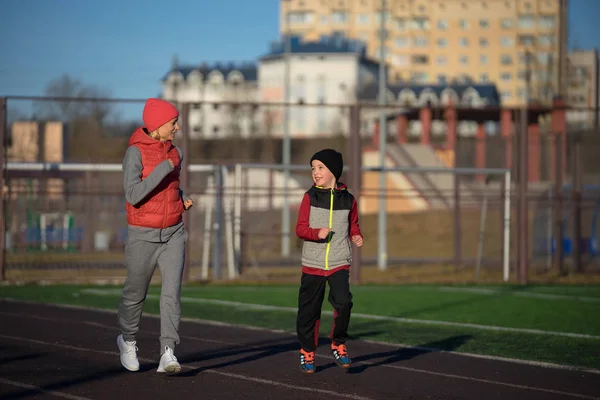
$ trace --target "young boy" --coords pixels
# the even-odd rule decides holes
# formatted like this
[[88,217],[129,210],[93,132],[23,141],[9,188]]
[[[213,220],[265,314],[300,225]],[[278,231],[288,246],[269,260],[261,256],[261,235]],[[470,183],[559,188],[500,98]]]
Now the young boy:
[[298,299],[297,332],[300,345],[300,368],[303,373],[315,373],[314,357],[318,342],[318,334],[321,311],[327,282],[330,289],[328,299],[334,309],[334,323],[331,335],[331,351],[337,365],[343,368],[349,368],[351,363],[345,344],[348,337],[347,331],[352,307],[352,296],[349,286],[349,271],[352,260],[351,242],[360,247],[364,243],[358,222],[358,210],[356,200],[343,183],[338,182],[343,170],[343,156],[333,149],[325,149],[316,153],[310,160],[314,184],[305,194],[301,203],[296,228],[296,235],[304,240],[302,255],[302,273]]

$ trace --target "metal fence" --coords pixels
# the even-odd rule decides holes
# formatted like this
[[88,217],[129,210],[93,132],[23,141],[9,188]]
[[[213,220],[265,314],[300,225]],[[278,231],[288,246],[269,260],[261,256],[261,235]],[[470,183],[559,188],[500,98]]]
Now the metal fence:
[[[419,110],[368,104],[334,105],[292,105],[290,112],[295,122],[286,127],[280,120],[282,105],[258,103],[179,103],[183,130],[176,140],[184,152],[183,187],[196,204],[184,217],[189,236],[185,280],[253,279],[265,280],[277,275],[297,276],[302,242],[293,233],[299,202],[311,183],[308,160],[318,148],[333,147],[343,151],[346,167],[342,179],[358,199],[365,246],[354,250],[353,282],[362,281],[364,266],[384,276],[409,266],[413,272],[436,266],[450,266],[449,275],[465,270],[475,279],[483,272],[497,273],[502,278],[517,276],[524,283],[531,265],[535,271],[595,271],[596,223],[600,194],[596,192],[599,131],[574,128],[565,135],[568,124],[558,125],[542,119],[567,109],[560,107],[530,112],[524,125],[518,109],[476,110],[462,107],[459,114],[476,119],[475,136],[456,130],[456,120],[449,120],[434,134],[404,132],[399,118],[408,119],[407,129]],[[124,112],[131,108],[140,116],[143,100],[19,98],[1,98],[0,124],[4,148],[2,164],[3,190],[2,280],[74,279],[123,279],[123,246],[127,231],[121,165],[129,134],[141,122],[106,118],[106,109]],[[20,111],[35,103],[50,102],[65,114],[60,118],[43,118]],[[386,166],[382,169],[378,143],[378,114],[385,111],[390,128],[386,130]],[[505,111],[510,112],[511,129],[506,136],[499,122],[496,133],[479,134],[483,121],[502,120]],[[286,169],[282,152],[284,133],[290,133],[290,165]],[[229,108],[233,116],[217,120],[207,110]],[[380,230],[380,212],[385,214],[385,230]],[[381,254],[380,241],[385,241],[386,254]],[[380,173],[385,174],[385,187],[381,187]],[[376,268],[384,257],[386,268]]]

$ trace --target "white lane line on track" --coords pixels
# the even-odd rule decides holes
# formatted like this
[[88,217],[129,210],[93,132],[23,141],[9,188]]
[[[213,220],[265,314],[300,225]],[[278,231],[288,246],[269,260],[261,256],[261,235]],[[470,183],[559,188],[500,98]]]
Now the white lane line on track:
[[14,381],[5,379],[0,377],[0,383],[17,387],[33,391],[40,393],[48,394],[49,395],[72,400],[91,400],[91,399],[83,397],[68,394],[63,392],[48,390],[32,385]]
[[[600,370],[578,366],[552,363],[539,361],[518,359],[512,358],[488,355],[446,350],[409,345],[401,343],[384,342],[375,340],[361,339],[361,342],[373,344],[384,347],[413,349],[431,352],[450,354],[457,356],[504,362],[530,366],[588,373],[600,375]],[[181,318],[181,321],[196,324],[228,328],[240,329],[253,331],[266,332],[294,337],[295,335],[289,331],[238,324],[192,318]],[[37,302],[16,300],[4,298],[0,298],[0,301],[52,307],[85,311],[90,311],[107,314],[116,314],[116,310],[105,309],[74,305],[42,303]],[[144,315],[151,318],[160,319],[159,315],[147,313]],[[23,318],[28,318],[30,315],[13,315]],[[0,312],[1,315],[6,313]],[[195,340],[198,338],[191,338]]]
[[[303,386],[298,386],[276,381],[227,372],[208,369],[203,369],[201,373],[207,373],[257,383],[265,384],[271,386],[284,388],[308,392],[314,394],[322,394],[330,396],[354,400],[373,400],[369,398],[353,394],[345,393],[323,389],[314,388]],[[70,350],[107,355],[117,358],[119,354],[115,352],[98,350],[87,348],[47,342],[35,339],[30,339],[6,335],[0,335],[0,338],[37,344],[61,348]],[[198,368],[190,365],[182,365],[182,370],[194,370]],[[140,357],[138,359],[145,362],[156,362],[156,360]]]
[[[575,393],[543,388],[485,379],[453,374],[432,371],[416,368],[389,364],[379,365],[382,367],[406,371],[468,381],[507,387],[525,390],[568,396],[576,398],[595,400],[600,400],[600,397],[596,397]],[[64,347],[70,349],[106,354],[118,354],[111,352],[98,350],[45,342],[32,339],[19,338],[10,336],[0,335],[0,337],[46,344],[51,346]],[[273,382],[280,384],[275,386],[294,388],[298,388],[296,386],[274,381],[265,380],[261,378],[249,377],[242,375],[213,370],[203,370],[203,372],[213,371],[212,373],[238,378],[243,377],[249,380],[262,383]],[[378,362],[359,361],[352,364],[355,365],[374,365]],[[234,343],[221,341],[216,341],[217,343],[231,345],[240,346]],[[317,354],[321,358],[333,359],[330,355]],[[148,362],[155,362],[155,360],[140,358],[138,359]],[[61,322],[58,319],[54,320],[47,317],[40,317],[49,320],[56,322]],[[194,368],[189,366],[182,366],[183,369],[193,370]],[[101,324],[95,323],[93,324],[107,328],[112,328]],[[321,391],[320,393],[331,392],[321,389],[312,389]],[[345,397],[352,398],[367,399],[363,397]],[[82,321],[82,323],[87,323],[90,321]],[[258,346],[248,346],[256,348]],[[203,341],[203,339],[197,339]]]
[[[403,323],[409,323],[466,328],[491,331],[496,331],[516,333],[523,333],[539,335],[545,335],[586,339],[600,340],[600,336],[587,334],[549,331],[535,329],[507,327],[488,325],[447,321],[429,320],[387,316],[353,313],[351,317],[362,319]],[[210,299],[182,297],[180,301],[189,303],[212,304],[233,307],[244,310],[271,311],[297,312],[297,308],[249,303]],[[117,292],[113,290],[91,289],[82,289],[81,293],[104,296],[111,296],[116,294]],[[148,294],[146,298],[153,299],[159,299],[160,295],[152,295]],[[333,316],[333,311],[323,311],[322,315]]]

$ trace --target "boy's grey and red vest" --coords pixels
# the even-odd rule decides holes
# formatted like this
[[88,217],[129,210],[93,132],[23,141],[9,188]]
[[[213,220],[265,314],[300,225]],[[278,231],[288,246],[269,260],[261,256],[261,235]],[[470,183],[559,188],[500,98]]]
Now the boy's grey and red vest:
[[[347,189],[344,184],[339,183],[337,189],[326,189],[315,186],[311,187],[306,193],[299,211],[298,223],[296,229],[297,235],[305,240],[303,245],[302,256],[302,264],[305,268],[321,270],[324,275],[328,275],[336,269],[343,267],[349,268],[352,262],[351,236],[356,234],[361,235],[358,223],[358,213],[355,198]],[[326,239],[318,239],[318,231],[324,227],[328,227],[332,230]],[[308,226],[305,225],[308,218]]]

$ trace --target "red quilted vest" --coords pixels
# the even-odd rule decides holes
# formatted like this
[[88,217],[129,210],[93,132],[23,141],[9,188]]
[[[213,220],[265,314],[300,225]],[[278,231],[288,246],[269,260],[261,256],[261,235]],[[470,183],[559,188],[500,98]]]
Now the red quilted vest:
[[134,207],[126,201],[127,219],[129,225],[162,229],[175,225],[182,221],[182,214],[184,210],[179,191],[180,161],[179,152],[171,142],[162,142],[154,139],[147,135],[140,126],[130,137],[129,146],[135,146],[140,150],[143,166],[141,179],[144,180],[154,169],[157,165],[167,159],[171,159],[175,167],[144,200]]

